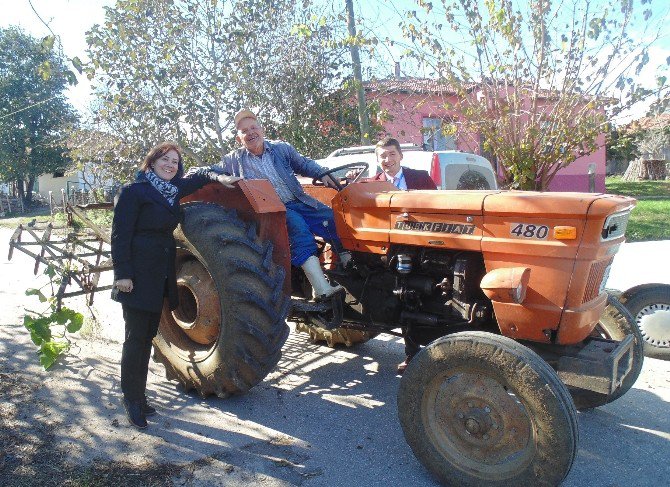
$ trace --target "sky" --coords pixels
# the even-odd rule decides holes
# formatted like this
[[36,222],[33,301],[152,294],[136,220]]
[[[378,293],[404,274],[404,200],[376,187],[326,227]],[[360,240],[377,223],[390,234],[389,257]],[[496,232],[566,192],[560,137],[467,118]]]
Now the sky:
[[[19,26],[27,33],[37,38],[42,38],[50,34],[49,30],[40,19],[40,17],[46,22],[54,33],[60,37],[65,55],[71,57],[79,56],[83,61],[86,57],[86,49],[85,32],[96,23],[101,23],[105,20],[103,6],[115,4],[114,0],[32,0],[33,10],[28,0],[0,0],[0,27],[7,27],[11,25]],[[91,98],[91,87],[86,77],[77,73],[78,85],[68,88],[68,96],[71,103],[79,111],[86,114]]]
[[[50,34],[49,29],[40,19],[47,23],[53,32],[59,36],[65,55],[69,57],[79,56],[84,61],[86,57],[85,32],[95,24],[104,22],[104,6],[112,6],[115,0],[32,0],[33,11],[29,0],[0,0],[0,27],[16,25],[35,37],[40,38]],[[375,33],[381,41],[388,37],[401,40],[398,24],[398,16],[409,9],[419,10],[414,0],[353,0],[356,14],[365,18],[367,24]],[[92,87],[84,75],[78,75],[79,84],[68,89],[69,102],[82,114],[86,114],[92,98],[90,92]],[[656,66],[670,56],[670,27],[667,33],[650,52],[651,60],[647,68],[640,74],[640,78],[654,80]],[[387,66],[379,66],[377,72],[389,75],[393,73],[393,59],[398,59],[402,49],[399,45],[391,46],[382,42],[380,47],[380,54],[388,59]],[[666,14],[669,9],[668,0],[652,0],[652,7],[655,15]],[[625,122],[643,115],[646,108],[642,105],[632,112],[625,115],[619,122]],[[333,9],[340,2],[344,13],[344,0],[326,0]],[[612,3],[607,0],[603,0],[603,9]],[[412,72],[408,74],[420,77],[423,73]],[[434,4],[440,4],[439,0],[435,0]]]

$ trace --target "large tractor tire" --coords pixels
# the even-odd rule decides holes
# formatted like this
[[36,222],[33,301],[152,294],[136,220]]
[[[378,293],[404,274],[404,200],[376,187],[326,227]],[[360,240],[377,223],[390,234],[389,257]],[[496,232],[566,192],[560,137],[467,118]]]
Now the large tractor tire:
[[637,292],[628,298],[624,304],[633,317],[636,324],[640,330],[644,341],[644,352],[647,357],[670,360],[670,287],[662,287],[658,287],[645,289]]
[[154,340],[155,360],[164,364],[168,379],[178,380],[187,389],[196,389],[203,397],[212,394],[222,397],[245,392],[258,383],[275,367],[281,356],[281,349],[289,333],[286,318],[289,308],[289,298],[283,294],[284,270],[273,263],[272,257],[273,247],[270,242],[263,242],[257,237],[255,224],[246,224],[232,211],[215,204],[201,203],[183,204],[184,220],[174,233],[177,243],[177,279],[180,304],[174,312],[164,307],[158,334]]
[[628,335],[634,335],[634,341],[632,359],[632,369],[619,388],[613,393],[609,395],[583,389],[570,388],[573,399],[578,410],[587,410],[607,404],[624,395],[633,385],[637,379],[642,369],[644,356],[643,338],[630,313],[619,301],[616,297],[609,295],[607,305],[593,333],[594,336],[620,341]]
[[398,413],[405,436],[417,459],[445,485],[462,486],[489,486],[558,485],[570,471],[577,451],[578,431],[575,408],[568,390],[551,367],[532,350],[508,338],[484,332],[460,332],[435,340],[423,349],[409,364],[402,378],[398,394]]

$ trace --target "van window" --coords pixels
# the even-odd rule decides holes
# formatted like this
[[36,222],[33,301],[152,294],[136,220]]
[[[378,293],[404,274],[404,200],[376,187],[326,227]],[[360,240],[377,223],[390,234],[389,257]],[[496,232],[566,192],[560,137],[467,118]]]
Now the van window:
[[456,189],[461,190],[490,190],[491,187],[485,176],[481,173],[472,169],[465,171],[459,179]]

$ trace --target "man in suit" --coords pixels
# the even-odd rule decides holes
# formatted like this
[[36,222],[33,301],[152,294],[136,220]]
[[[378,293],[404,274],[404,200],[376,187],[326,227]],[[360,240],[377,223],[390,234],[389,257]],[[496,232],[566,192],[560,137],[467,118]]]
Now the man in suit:
[[[395,138],[385,137],[376,144],[375,152],[377,157],[377,162],[383,170],[374,177],[369,179],[371,181],[391,181],[399,190],[416,190],[420,189],[431,190],[437,190],[436,186],[426,170],[417,170],[402,166],[401,163],[403,156],[400,144]],[[420,347],[416,342],[413,336],[411,327],[404,330],[405,349],[406,359],[397,366],[397,371],[399,375],[403,374],[409,362],[419,351]]]
[[399,142],[395,138],[385,137],[379,141],[376,145],[375,151],[378,163],[383,170],[370,180],[381,181],[391,181],[398,189],[405,190],[422,189],[433,190],[437,189],[435,184],[426,170],[417,170],[402,166],[401,163],[403,156]]

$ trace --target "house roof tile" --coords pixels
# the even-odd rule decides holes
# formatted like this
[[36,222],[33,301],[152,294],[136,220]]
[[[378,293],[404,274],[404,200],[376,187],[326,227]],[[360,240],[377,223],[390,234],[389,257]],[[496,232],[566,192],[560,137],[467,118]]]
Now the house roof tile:
[[628,131],[649,130],[660,129],[665,127],[670,126],[670,113],[665,113],[655,116],[643,117],[631,122],[624,128]]
[[[444,95],[453,95],[457,94],[456,89],[445,81],[426,78],[421,78],[404,77],[400,78],[391,78],[369,81],[364,84],[366,90],[371,91],[398,92],[423,93],[434,93]],[[465,87],[469,89],[477,85],[473,83]]]

